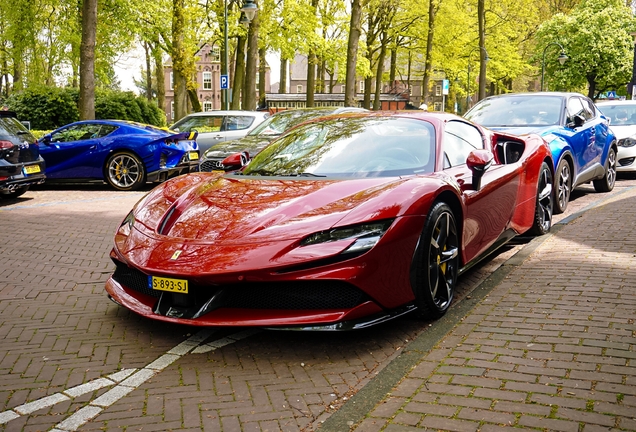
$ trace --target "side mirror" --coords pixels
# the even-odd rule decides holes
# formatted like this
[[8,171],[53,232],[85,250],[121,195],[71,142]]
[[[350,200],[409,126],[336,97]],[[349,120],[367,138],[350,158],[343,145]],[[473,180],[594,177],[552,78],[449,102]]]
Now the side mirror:
[[573,116],[570,120],[566,126],[570,128],[573,129],[580,127],[585,123],[585,119],[580,115],[579,116],[578,114]]
[[51,143],[51,135],[45,135],[39,139],[38,142],[46,145],[50,145]]
[[467,166],[472,172],[473,177],[472,182],[472,186],[474,190],[479,190],[481,185],[481,180],[485,171],[493,164],[494,156],[489,150],[473,150],[468,156],[466,162]]
[[226,172],[231,171],[237,170],[241,168],[246,165],[250,161],[248,152],[244,151],[245,152],[237,153],[233,154],[225,158],[222,162],[223,168]]

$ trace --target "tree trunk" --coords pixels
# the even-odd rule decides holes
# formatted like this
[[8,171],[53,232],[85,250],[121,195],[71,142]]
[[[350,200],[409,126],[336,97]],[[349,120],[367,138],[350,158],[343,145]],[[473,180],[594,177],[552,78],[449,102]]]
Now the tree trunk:
[[387,36],[384,31],[381,40],[381,46],[378,61],[376,77],[375,93],[374,97],[373,106],[373,110],[381,110],[381,102],[380,98],[382,85],[382,78],[384,67],[384,61],[386,54],[386,48]]
[[310,49],[307,61],[307,78],[306,101],[306,107],[313,107],[314,105],[315,80],[316,64],[317,59],[312,47]]
[[192,88],[192,89],[188,88],[187,91],[188,98],[192,107],[193,112],[200,112],[202,111],[202,107],[197,95],[196,89]]
[[478,0],[478,21],[480,61],[479,84],[478,101],[484,98],[486,93],[485,91],[486,87],[486,63],[485,56],[486,58],[485,41],[485,0]]
[[391,51],[390,62],[389,81],[392,89],[394,85],[396,80],[397,58],[397,48],[392,48]]
[[235,57],[236,57],[235,63],[234,78],[232,90],[232,95],[230,107],[232,110],[236,110],[240,109],[241,99],[241,91],[242,93],[245,74],[245,54],[246,36],[239,36],[237,42]]
[[258,89],[258,107],[263,108],[266,106],[266,72],[267,68],[266,55],[266,47],[259,48],[259,65],[258,72],[259,76]]
[[187,80],[183,73],[185,61],[184,56],[185,47],[184,46],[185,31],[184,0],[173,0],[172,35],[172,51],[173,73],[174,103],[174,116],[173,121],[177,121],[187,114]]
[[259,14],[257,13],[252,21],[249,25],[247,57],[246,63],[244,88],[242,108],[245,110],[254,110],[257,104],[256,97],[256,80],[258,56],[258,36],[260,24],[259,21]]
[[150,47],[148,42],[144,41],[143,45],[145,54],[146,66],[146,97],[148,101],[152,101],[152,75],[151,56]]
[[80,50],[80,81],[79,104],[79,112],[80,120],[90,120],[95,118],[95,49],[97,22],[97,0],[82,0],[82,34]]
[[360,0],[352,0],[350,25],[347,50],[346,78],[345,81],[345,106],[353,107],[357,106],[356,95],[356,79],[357,81],[356,70],[358,48],[361,31],[360,25],[362,12]]
[[422,83],[422,103],[428,103],[429,99],[429,84],[432,68],[432,53],[434,33],[434,29],[436,10],[434,2],[436,0],[429,0],[428,23],[427,41],[425,63],[425,68]]
[[163,110],[167,110],[167,107],[165,105],[165,79],[163,62],[162,55],[162,50],[159,43],[159,39],[158,35],[155,35],[155,39],[152,50],[153,58],[155,66],[156,84],[157,96],[157,104],[159,108]]
[[286,93],[287,81],[287,76],[288,60],[281,57],[280,66],[280,78],[279,89],[278,93],[280,94],[284,94]]

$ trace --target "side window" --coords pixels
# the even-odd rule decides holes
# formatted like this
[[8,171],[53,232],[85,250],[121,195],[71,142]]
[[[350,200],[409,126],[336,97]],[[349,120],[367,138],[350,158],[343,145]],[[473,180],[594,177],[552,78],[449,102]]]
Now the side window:
[[587,119],[586,115],[581,99],[578,97],[571,97],[568,101],[567,105],[568,117],[568,122],[573,121],[574,116],[579,115],[586,119]]
[[[100,129],[107,125],[93,124],[81,124],[79,125],[75,125],[62,130],[52,135],[51,140],[53,142],[70,142],[98,138],[107,134],[101,134]],[[108,133],[112,132],[112,128],[109,132]]]
[[478,129],[473,126],[463,122],[455,121],[451,121],[446,124],[445,128],[443,145],[444,157],[444,168],[465,164],[467,158],[471,151],[484,148],[484,143],[483,138]]
[[250,116],[227,116],[225,120],[225,130],[241,130],[249,128],[253,122],[254,118]]
[[592,101],[586,98],[582,98],[582,101],[586,118],[588,120],[595,118],[597,113],[596,114],[596,109]]

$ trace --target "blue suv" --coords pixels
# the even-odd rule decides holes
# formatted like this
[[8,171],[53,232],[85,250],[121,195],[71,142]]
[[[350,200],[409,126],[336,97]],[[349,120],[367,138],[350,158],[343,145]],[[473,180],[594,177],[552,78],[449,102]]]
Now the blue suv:
[[608,192],[613,189],[616,178],[616,162],[617,146],[616,139],[609,127],[609,120],[601,113],[590,99],[579,93],[561,92],[542,92],[536,93],[504,94],[483,99],[467,112],[464,117],[489,129],[503,131],[518,135],[533,133],[539,134],[549,144],[553,157],[555,173],[555,186],[554,213],[563,213],[568,205],[571,191],[577,186],[592,181],[596,192]]

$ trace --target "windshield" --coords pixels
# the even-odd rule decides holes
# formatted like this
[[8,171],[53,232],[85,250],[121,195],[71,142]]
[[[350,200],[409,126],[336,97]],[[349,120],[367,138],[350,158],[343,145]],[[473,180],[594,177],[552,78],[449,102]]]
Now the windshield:
[[465,118],[486,127],[543,126],[560,124],[562,109],[562,98],[557,96],[545,96],[529,95],[527,96],[503,96],[486,99],[481,101],[465,114]]
[[250,136],[257,135],[276,136],[280,135],[288,129],[307,120],[332,113],[332,110],[322,110],[291,110],[278,113],[273,115],[267,119],[249,133]]
[[610,125],[614,126],[623,125],[636,125],[636,104],[630,103],[624,103],[608,104],[604,103],[597,106],[604,115],[611,119]]
[[394,117],[352,117],[350,118],[338,118],[309,124],[291,131],[262,151],[241,171],[236,175],[295,176],[323,177],[332,176],[357,177],[381,177],[430,173],[434,171],[435,150],[435,129],[430,123],[419,120]]

